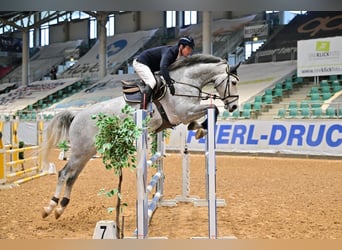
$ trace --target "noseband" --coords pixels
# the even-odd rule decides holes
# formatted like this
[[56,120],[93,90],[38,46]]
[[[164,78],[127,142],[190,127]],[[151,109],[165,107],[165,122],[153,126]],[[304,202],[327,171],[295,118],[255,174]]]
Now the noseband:
[[[231,95],[230,84],[230,76],[232,76],[238,80],[239,82],[239,77],[235,74],[234,74],[229,71],[228,64],[226,69],[227,77],[228,78],[223,79],[221,82],[216,85],[215,84],[215,89],[221,85],[225,81],[226,81],[226,85],[224,95],[224,97],[219,97],[224,103],[228,105],[238,100],[239,99],[239,95]],[[233,98],[233,99],[227,102],[224,102],[229,98]]]

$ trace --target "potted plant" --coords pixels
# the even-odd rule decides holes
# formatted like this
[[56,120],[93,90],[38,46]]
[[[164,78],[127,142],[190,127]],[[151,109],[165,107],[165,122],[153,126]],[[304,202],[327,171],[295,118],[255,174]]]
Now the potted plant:
[[69,149],[71,147],[67,144],[67,140],[64,140],[62,141],[57,145],[60,150],[59,159],[62,160],[67,160],[66,153]]

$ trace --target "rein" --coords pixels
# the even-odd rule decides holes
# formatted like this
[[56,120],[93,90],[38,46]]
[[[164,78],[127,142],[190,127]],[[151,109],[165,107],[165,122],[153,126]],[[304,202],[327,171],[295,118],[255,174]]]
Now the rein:
[[230,89],[228,81],[229,81],[230,76],[234,76],[238,81],[239,79],[239,77],[235,74],[229,72],[227,68],[227,78],[224,79],[219,83],[214,86],[216,88],[221,85],[224,81],[227,81],[224,97],[222,99],[219,95],[206,92],[202,91],[199,87],[188,83],[176,81],[173,83],[189,86],[198,90],[198,95],[191,95],[179,94],[175,94],[175,96],[190,97],[194,97],[199,98],[202,100],[207,100],[210,98],[214,99],[219,99],[223,101],[224,101],[229,98],[233,97],[234,98],[235,96],[235,99],[227,103],[228,104],[232,103],[233,102],[239,98],[239,95],[231,95],[230,93]]
[[[177,94],[177,92],[174,96],[190,97],[201,98],[201,100],[206,100],[212,97],[213,99],[220,98],[219,96],[215,94],[211,94],[203,91],[198,87],[194,85],[188,83],[176,81],[174,83],[180,84],[183,85],[189,86],[198,90],[198,95],[193,95]],[[205,94],[205,96],[202,95]]]

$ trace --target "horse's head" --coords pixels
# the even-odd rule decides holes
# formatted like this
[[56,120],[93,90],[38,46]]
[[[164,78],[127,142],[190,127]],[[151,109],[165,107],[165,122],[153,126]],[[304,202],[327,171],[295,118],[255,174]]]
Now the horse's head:
[[215,88],[224,103],[224,107],[230,112],[233,112],[238,106],[238,100],[239,98],[237,86],[239,79],[237,75],[237,70],[240,65],[240,63],[236,65],[231,67],[227,65],[225,74],[215,80]]

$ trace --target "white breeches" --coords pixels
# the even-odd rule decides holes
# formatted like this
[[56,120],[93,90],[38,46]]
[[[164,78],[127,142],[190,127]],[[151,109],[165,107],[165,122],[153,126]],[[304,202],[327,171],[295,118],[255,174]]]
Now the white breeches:
[[155,77],[154,76],[149,67],[139,62],[135,59],[134,59],[133,63],[133,67],[135,71],[141,79],[153,89],[155,87],[156,83]]

